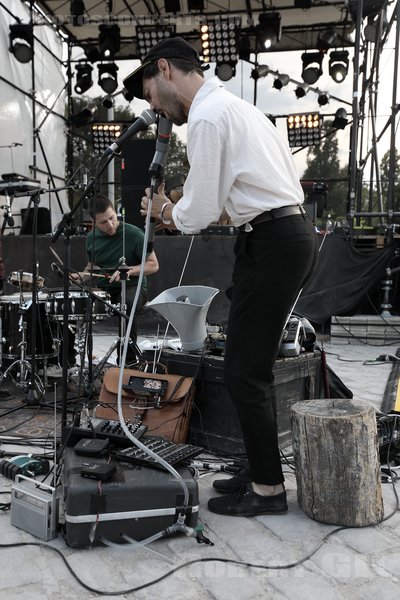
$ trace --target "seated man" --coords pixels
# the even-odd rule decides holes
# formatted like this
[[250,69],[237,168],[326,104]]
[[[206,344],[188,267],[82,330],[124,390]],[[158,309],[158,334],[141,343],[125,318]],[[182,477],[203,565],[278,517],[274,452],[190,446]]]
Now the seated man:
[[[94,223],[94,227],[87,237],[86,244],[86,249],[89,261],[83,271],[89,273],[93,270],[96,275],[104,274],[104,278],[96,278],[95,286],[109,293],[112,304],[121,303],[122,278],[118,267],[121,263],[121,259],[125,256],[126,268],[126,312],[129,317],[136,292],[143,250],[144,232],[137,227],[129,223],[124,224],[118,220],[113,204],[107,197],[97,196],[94,200],[90,210]],[[147,301],[147,283],[146,276],[157,272],[159,267],[157,258],[154,251],[147,254],[144,266],[144,276],[136,309],[139,311]],[[135,316],[130,336],[132,343],[136,345],[137,333],[137,317]],[[137,358],[133,347],[128,349],[126,364],[134,363]],[[72,274],[71,278],[76,280],[77,276]]]

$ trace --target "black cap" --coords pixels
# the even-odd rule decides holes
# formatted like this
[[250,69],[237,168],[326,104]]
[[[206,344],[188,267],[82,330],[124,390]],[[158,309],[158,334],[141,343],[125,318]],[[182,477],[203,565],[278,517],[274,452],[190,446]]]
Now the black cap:
[[152,48],[144,58],[141,65],[123,80],[125,88],[137,98],[143,99],[143,88],[142,81],[143,69],[150,64],[161,58],[177,58],[187,60],[195,65],[199,66],[204,69],[210,65],[203,65],[197,51],[181,37],[174,37],[161,40]]

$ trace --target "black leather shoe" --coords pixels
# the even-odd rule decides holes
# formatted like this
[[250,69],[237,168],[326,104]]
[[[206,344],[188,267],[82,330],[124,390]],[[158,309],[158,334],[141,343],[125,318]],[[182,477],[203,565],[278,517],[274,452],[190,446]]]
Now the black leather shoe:
[[210,511],[219,514],[231,516],[241,516],[245,517],[256,516],[266,514],[285,514],[288,510],[286,496],[286,492],[284,491],[274,496],[262,496],[254,492],[251,484],[246,484],[238,493],[231,495],[227,495],[220,497],[211,498],[208,503],[208,507]]
[[219,479],[214,481],[212,485],[215,490],[220,493],[225,494],[232,494],[239,491],[243,486],[252,481],[251,475],[248,467],[244,467],[238,474],[230,478],[224,479]]

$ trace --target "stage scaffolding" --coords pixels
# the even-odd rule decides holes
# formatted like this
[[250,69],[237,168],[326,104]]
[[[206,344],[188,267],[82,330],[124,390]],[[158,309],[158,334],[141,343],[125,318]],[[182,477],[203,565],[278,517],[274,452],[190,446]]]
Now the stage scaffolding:
[[[349,158],[347,213],[350,229],[363,223],[372,224],[377,222],[389,240],[399,232],[400,212],[395,200],[396,185],[395,174],[397,157],[396,138],[398,126],[399,98],[398,90],[400,1],[382,1],[364,0],[346,2],[290,3],[277,0],[273,7],[282,14],[282,44],[276,50],[314,50],[320,33],[327,27],[341,27],[346,34],[335,42],[336,47],[354,45],[352,110]],[[80,22],[61,12],[69,12],[69,3],[21,0],[34,33],[37,27],[50,27],[57,31],[67,50],[65,62],[59,67],[65,69],[65,86],[58,93],[66,93],[67,107],[65,118],[67,147],[66,180],[72,177],[72,146],[70,121],[72,102],[73,54],[74,45],[84,49],[96,44],[99,22],[116,23],[121,26],[121,49],[115,55],[115,60],[131,60],[139,57],[135,28],[143,22],[147,24],[159,24],[166,20],[176,26],[176,32],[198,47],[198,28],[192,27],[204,18],[216,18],[211,3],[205,3],[205,9],[196,13],[166,14],[163,2],[144,3],[138,2],[137,12],[125,2],[117,0],[113,3],[114,9],[110,12],[111,3],[95,3],[92,11],[91,2],[86,2],[87,9]],[[386,124],[378,131],[377,114],[382,50],[390,42],[394,41],[393,54],[392,93]],[[263,9],[258,1],[228,2],[224,15],[236,16],[251,25],[243,29],[243,35],[250,53],[258,48],[253,48],[252,25]],[[36,153],[39,148],[46,155],[39,136],[41,124],[35,121],[35,104],[39,102],[35,88],[35,61],[32,57],[32,88],[24,93],[32,104],[33,170],[35,174]],[[389,180],[385,190],[382,185],[378,148],[386,131],[390,132]],[[299,4],[304,6],[304,24],[294,26],[290,19]],[[17,22],[20,18],[12,12],[17,0],[10,7],[0,0],[0,9]],[[331,23],[333,7],[341,17],[337,23]],[[49,169],[45,169],[53,187],[57,187]],[[353,27],[355,35],[353,43],[347,34]],[[53,106],[48,106],[48,114],[53,113]],[[364,189],[368,181],[368,198]]]

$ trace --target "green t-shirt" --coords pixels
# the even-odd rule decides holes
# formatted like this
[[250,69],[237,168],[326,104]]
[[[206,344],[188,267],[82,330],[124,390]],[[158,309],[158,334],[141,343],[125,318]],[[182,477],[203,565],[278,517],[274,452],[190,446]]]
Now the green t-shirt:
[[[89,261],[102,268],[116,268],[120,263],[121,257],[125,256],[126,265],[133,266],[140,264],[142,256],[144,236],[144,231],[133,225],[126,222],[124,226],[121,222],[114,236],[109,236],[96,228],[88,234],[86,242],[86,249]],[[120,289],[120,282],[108,283],[107,279],[96,278],[96,287],[107,290],[113,290]],[[136,286],[138,281],[138,277],[130,277],[127,281],[127,286]],[[123,252],[123,229],[125,226],[125,255]],[[142,289],[147,290],[147,284],[145,276],[142,283]]]

